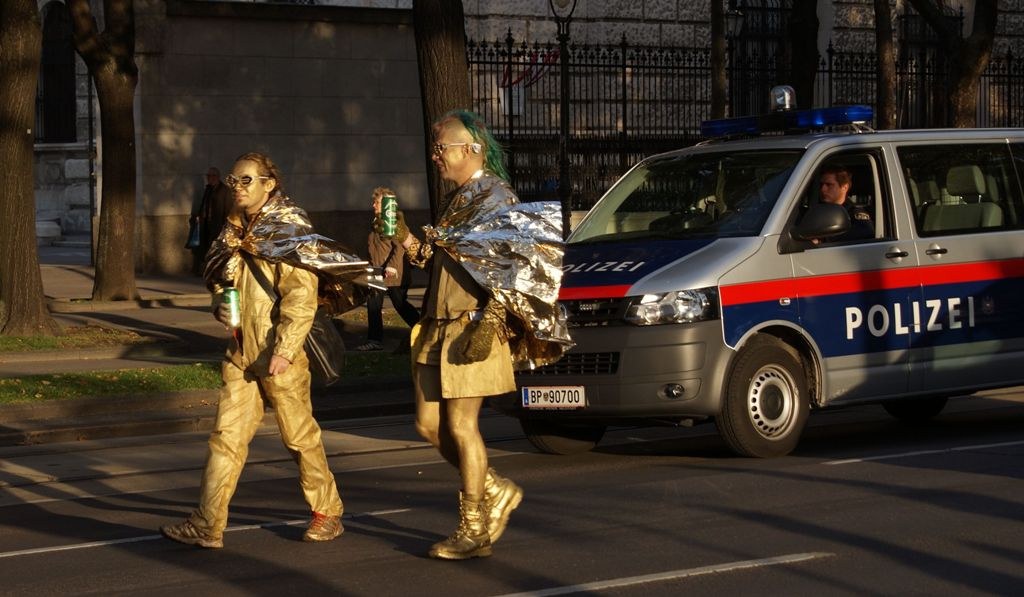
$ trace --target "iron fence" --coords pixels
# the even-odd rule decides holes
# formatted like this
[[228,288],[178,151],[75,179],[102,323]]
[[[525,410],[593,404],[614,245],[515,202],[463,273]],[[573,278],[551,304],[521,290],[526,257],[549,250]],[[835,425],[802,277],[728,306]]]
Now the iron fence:
[[[704,48],[659,48],[631,45],[624,39],[620,44],[607,46],[570,45],[568,51],[570,86],[570,157],[573,209],[587,209],[628,167],[646,155],[699,142],[700,123],[710,116],[710,51]],[[509,151],[509,170],[516,188],[524,199],[557,199],[560,113],[560,59],[558,45],[517,42],[509,35],[505,40],[491,43],[469,42],[470,87],[474,105]],[[948,67],[935,52],[905,52],[897,61],[898,126],[902,128],[938,127],[950,125],[947,106]],[[830,46],[820,62],[815,87],[814,105],[875,104],[877,56],[870,53],[841,52]],[[994,57],[979,81],[978,126],[1024,126],[1024,62],[1009,54]],[[727,70],[736,115],[758,113],[767,109],[767,89],[779,82],[777,54],[729,56]],[[761,101],[746,93],[738,102],[734,90],[761,88]]]

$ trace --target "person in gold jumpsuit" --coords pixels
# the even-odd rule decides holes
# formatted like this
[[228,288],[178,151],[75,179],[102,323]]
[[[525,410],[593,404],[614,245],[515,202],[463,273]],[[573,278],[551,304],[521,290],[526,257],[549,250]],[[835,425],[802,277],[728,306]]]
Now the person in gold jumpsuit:
[[[501,149],[477,114],[461,110],[448,113],[435,123],[432,159],[442,179],[458,187],[447,197],[436,227],[426,227],[423,242],[411,234],[400,216],[394,238],[404,246],[410,263],[431,269],[420,321],[414,328],[411,339],[412,364],[416,403],[416,429],[459,471],[462,485],[459,497],[460,521],[455,533],[430,547],[429,556],[442,559],[463,559],[488,556],[505,529],[511,512],[520,504],[523,494],[521,487],[489,468],[485,444],[478,426],[479,413],[486,397],[515,391],[514,368],[517,361],[532,361],[531,365],[556,360],[570,343],[554,308],[561,277],[561,227],[557,207],[534,221],[546,231],[546,238],[534,237],[512,225],[505,228],[517,237],[489,244],[504,232],[493,229],[484,230],[470,243],[468,237],[503,220],[501,215],[518,208],[518,198],[506,179]],[[557,262],[552,267],[521,270],[534,261],[524,254],[510,255],[516,246],[529,253],[544,245]],[[518,284],[526,282],[546,296],[541,300],[524,300]],[[529,311],[535,304],[547,307],[544,315]],[[549,325],[546,332],[534,329],[541,324]],[[487,254],[472,256],[482,246]],[[506,284],[495,281],[508,273]],[[514,352],[526,356],[517,360]]]
[[318,279],[316,272],[275,257],[252,237],[280,239],[308,237],[312,230],[307,215],[283,194],[281,173],[269,158],[256,152],[240,156],[225,181],[234,192],[234,209],[207,257],[206,278],[208,286],[217,294],[215,317],[228,326],[228,309],[218,296],[226,285],[238,288],[242,323],[234,330],[222,367],[223,381],[215,426],[210,435],[208,456],[200,490],[199,505],[184,523],[160,527],[163,535],[177,542],[208,548],[223,548],[223,532],[227,524],[228,506],[247,457],[248,447],[263,418],[265,400],[273,406],[283,443],[298,465],[301,489],[313,515],[303,539],[307,541],[328,541],[341,534],[343,504],[327,461],[319,427],[312,415],[309,367],[303,345],[317,309]]

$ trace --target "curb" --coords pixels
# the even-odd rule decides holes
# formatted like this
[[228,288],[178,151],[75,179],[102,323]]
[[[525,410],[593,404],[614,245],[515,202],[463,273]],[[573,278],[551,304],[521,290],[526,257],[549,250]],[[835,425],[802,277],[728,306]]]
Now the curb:
[[[219,390],[154,394],[140,397],[110,397],[86,398],[49,402],[0,406],[0,446],[12,446],[202,431],[211,430],[216,420]],[[313,417],[321,421],[412,414],[415,410],[415,402],[412,398],[412,382],[410,378],[368,378],[355,382],[337,384],[328,389],[312,390]],[[409,399],[382,400],[377,397],[383,392],[409,389]],[[265,414],[265,422],[273,422],[274,415],[272,409]]]
[[150,413],[156,411],[178,410],[204,406],[217,406],[219,390],[197,390],[198,391],[162,393],[138,397],[127,396],[68,399],[22,404],[10,404],[0,406],[0,424],[5,425],[9,423],[23,421],[40,421],[54,419],[83,419],[87,417],[129,413]]
[[47,298],[46,303],[51,313],[111,312],[145,308],[192,307],[209,307],[211,299],[209,293],[198,293],[196,294],[177,294],[155,295],[149,297],[132,300],[110,301],[94,301],[90,299]]
[[[29,403],[0,405],[0,425],[22,421],[34,421],[68,419],[83,419],[90,416],[102,416],[120,414],[131,414],[135,416],[145,413],[180,410],[205,407],[216,407],[219,400],[219,389],[161,393],[139,396],[80,398]],[[358,381],[340,382],[328,388],[320,389],[314,388],[311,392],[314,412],[340,412],[356,408],[376,408],[375,404],[353,404],[348,400],[354,395],[360,395],[412,388],[412,378],[365,378]]]
[[179,341],[171,340],[120,346],[108,348],[1,353],[0,364],[9,363],[24,363],[62,361],[86,361],[120,359],[130,360],[134,358],[173,357],[191,356],[197,361],[206,361],[221,360],[224,352],[204,352],[196,353],[194,348]]

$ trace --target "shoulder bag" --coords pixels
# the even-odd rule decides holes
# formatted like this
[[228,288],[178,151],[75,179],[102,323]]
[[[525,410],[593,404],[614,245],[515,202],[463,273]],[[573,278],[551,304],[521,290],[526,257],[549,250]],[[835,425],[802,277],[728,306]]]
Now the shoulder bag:
[[[342,338],[332,320],[323,307],[319,307],[315,314],[312,326],[305,340],[305,351],[309,361],[309,366],[313,387],[327,387],[337,382],[340,378],[344,360],[345,346]],[[242,256],[256,280],[268,295],[276,301],[280,301],[280,297],[262,271],[254,263],[250,254],[242,251]]]

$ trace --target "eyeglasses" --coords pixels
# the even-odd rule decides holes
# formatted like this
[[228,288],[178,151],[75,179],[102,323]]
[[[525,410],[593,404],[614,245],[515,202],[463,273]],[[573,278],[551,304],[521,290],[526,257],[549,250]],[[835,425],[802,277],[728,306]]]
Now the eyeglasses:
[[266,176],[258,176],[255,178],[247,175],[239,177],[232,174],[225,176],[223,180],[226,185],[231,188],[248,188],[256,179],[263,180],[267,180],[272,177]]
[[448,147],[463,146],[470,145],[470,142],[454,142],[452,143],[435,143],[432,147],[433,155],[440,157]]

